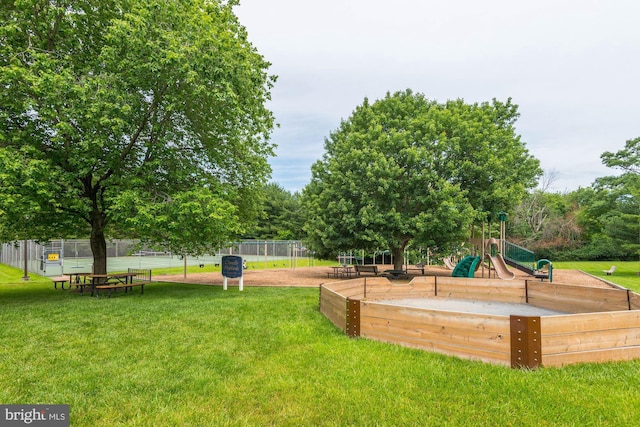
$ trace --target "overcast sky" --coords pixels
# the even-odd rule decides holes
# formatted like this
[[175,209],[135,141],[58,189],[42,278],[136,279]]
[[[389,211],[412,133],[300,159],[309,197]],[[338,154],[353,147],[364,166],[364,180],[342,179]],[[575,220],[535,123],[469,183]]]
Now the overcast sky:
[[330,0],[316,1],[290,0],[242,0],[235,11],[257,49],[272,65],[270,73],[279,76],[269,105],[281,127],[273,132],[272,141],[278,145],[276,158],[272,158],[273,180],[290,191],[301,190],[311,179],[310,165],[324,155],[324,139],[367,98],[372,101],[382,98],[388,93],[409,88],[439,102],[461,98],[470,103],[512,98],[522,114],[515,125],[531,154],[540,160],[544,171],[558,174],[552,191],[566,192],[591,185],[596,177],[619,174],[616,170],[604,167],[599,157],[603,152],[622,150],[626,141],[640,136],[640,0],[547,0],[525,1],[501,0]]

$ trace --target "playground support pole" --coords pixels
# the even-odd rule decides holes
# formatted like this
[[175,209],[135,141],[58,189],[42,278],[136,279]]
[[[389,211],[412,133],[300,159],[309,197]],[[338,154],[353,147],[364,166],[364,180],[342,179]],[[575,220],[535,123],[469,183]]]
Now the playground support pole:
[[24,274],[22,278],[23,281],[29,281],[28,268],[28,241],[25,239],[23,242],[23,254],[24,270]]
[[507,214],[504,212],[500,212],[499,214],[500,224],[500,250],[503,256],[504,256],[505,251],[506,247],[506,218]]
[[[485,269],[484,265],[485,255],[485,223],[483,218],[482,225],[482,242],[481,246],[482,264],[481,262],[482,268],[482,276],[484,279],[485,275]],[[490,270],[489,272],[489,278],[490,276]]]

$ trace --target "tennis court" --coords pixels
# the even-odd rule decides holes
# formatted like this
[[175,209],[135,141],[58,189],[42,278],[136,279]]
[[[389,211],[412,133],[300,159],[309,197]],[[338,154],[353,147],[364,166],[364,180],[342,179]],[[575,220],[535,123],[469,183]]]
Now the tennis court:
[[[255,268],[291,267],[301,258],[311,257],[311,252],[304,248],[300,241],[270,241],[248,240],[231,243],[229,247],[220,249],[214,255],[192,256],[183,257],[169,252],[144,249],[137,249],[138,242],[131,240],[115,240],[107,243],[107,262],[108,272],[125,271],[129,268],[148,269],[183,267],[186,261],[186,266],[207,266],[220,264],[222,256],[229,254],[240,255],[248,263],[254,263]],[[93,264],[89,241],[85,239],[59,240],[49,242],[43,246],[32,241],[20,242],[16,245],[3,243],[0,262],[23,269],[26,260],[27,268],[29,272],[51,277],[73,272],[91,272]]]

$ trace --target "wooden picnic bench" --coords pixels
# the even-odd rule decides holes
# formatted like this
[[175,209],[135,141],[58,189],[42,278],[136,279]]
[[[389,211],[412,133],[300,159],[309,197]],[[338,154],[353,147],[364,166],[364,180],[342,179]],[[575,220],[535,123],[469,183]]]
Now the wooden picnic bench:
[[351,266],[333,266],[335,267],[331,267],[332,271],[327,273],[327,277],[330,278],[351,278],[354,273],[353,267]]
[[80,294],[83,295],[84,293],[84,289],[87,288],[92,289],[93,284],[90,282],[72,282],[70,285],[71,288],[75,287],[77,291],[79,289],[80,290]]
[[378,267],[377,265],[355,265],[356,276],[360,276],[362,272],[363,273],[371,273],[377,276],[379,274]]
[[57,289],[57,285],[60,284],[61,284],[61,289],[65,289],[64,287],[67,282],[69,282],[69,279],[66,277],[64,277],[60,276],[62,277],[57,277],[50,279],[53,281],[54,285],[54,289]]
[[151,281],[151,270],[147,269],[128,269],[127,273],[118,273],[103,275],[93,275],[92,286],[92,295],[95,290],[96,297],[99,297],[101,291],[108,291],[108,298],[110,298],[111,294],[119,289],[124,289],[124,292],[133,291],[133,287],[140,287],[142,295],[144,292],[144,286]]
[[412,267],[406,267],[404,271],[408,273],[408,270],[416,270],[421,271],[421,274],[424,275],[425,273],[425,264],[424,263],[420,263],[416,264]]
[[96,297],[99,297],[100,290],[108,291],[108,297],[109,299],[113,291],[117,291],[119,289],[124,289],[126,294],[129,290],[133,291],[133,287],[141,286],[141,294],[145,293],[144,292],[144,288],[145,282],[133,282],[131,283],[109,283],[102,285],[98,285],[94,286]]

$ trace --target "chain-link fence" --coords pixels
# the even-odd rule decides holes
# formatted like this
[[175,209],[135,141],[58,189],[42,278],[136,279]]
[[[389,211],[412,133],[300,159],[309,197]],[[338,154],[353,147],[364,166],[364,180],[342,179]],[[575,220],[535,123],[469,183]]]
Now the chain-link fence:
[[[164,268],[199,265],[199,266],[219,264],[223,255],[232,254],[241,256],[255,268],[295,268],[302,265],[310,266],[314,265],[313,253],[304,246],[301,241],[257,240],[248,240],[230,243],[228,247],[220,249],[215,253],[196,257],[186,257],[166,251],[159,251],[148,248],[141,248],[137,240],[113,240],[107,242],[108,272],[120,271],[129,268]],[[93,272],[93,258],[89,239],[74,239],[72,240],[53,240],[45,244],[39,244],[30,240],[1,244],[0,263],[6,264],[22,269],[26,268],[28,272],[48,276],[54,276],[74,272]]]

